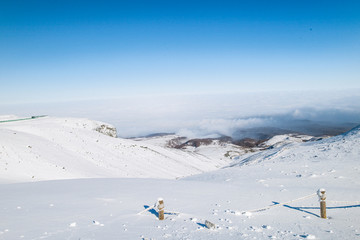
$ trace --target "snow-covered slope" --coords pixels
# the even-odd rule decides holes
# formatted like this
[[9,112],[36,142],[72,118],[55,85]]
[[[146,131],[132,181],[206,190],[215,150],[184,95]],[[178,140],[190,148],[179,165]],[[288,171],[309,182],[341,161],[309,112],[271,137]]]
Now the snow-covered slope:
[[300,143],[302,142],[311,140],[314,137],[306,135],[287,134],[282,134],[284,135],[277,135],[268,140],[263,143],[262,142],[262,146],[269,147],[279,147],[287,144],[296,142]]
[[223,181],[233,182],[237,184],[245,181],[249,183],[266,187],[277,187],[281,192],[288,191],[290,187],[298,188],[299,186],[312,188],[326,187],[324,188],[339,187],[360,188],[360,126],[344,134],[337,136],[317,141],[304,143],[298,142],[283,144],[279,147],[271,148],[267,150],[250,154],[246,154],[236,158],[233,163],[223,169],[216,171],[190,177],[187,179],[206,181],[210,181],[214,178],[217,183],[220,179]]
[[21,121],[0,123],[0,181],[23,181],[97,177],[138,177],[173,178],[186,176],[216,169],[227,164],[229,159],[215,160],[195,153],[187,153],[180,150],[167,148],[126,139],[121,139],[108,136],[113,134],[113,127],[103,123],[84,119],[67,119],[47,117]]
[[[258,233],[254,232],[243,239],[251,239],[255,238],[265,239],[264,231],[259,223],[275,225],[277,230],[283,229],[283,234],[271,234],[274,238],[289,239],[317,238],[322,239],[357,239],[360,235],[360,222],[358,218],[360,211],[360,125],[345,134],[313,142],[280,144],[280,147],[241,156],[231,165],[223,169],[186,178],[184,180],[229,185],[237,188],[243,199],[240,204],[230,211],[235,212],[239,210],[244,211],[261,208],[279,202],[285,202],[306,196],[323,187],[327,190],[328,220],[319,219],[319,204],[316,196],[300,201],[291,202],[283,206],[249,214],[250,218],[242,223],[249,227],[257,224]],[[302,234],[294,234],[294,229],[302,231]]]
[[[191,176],[201,168],[207,166],[207,170],[216,169],[215,164],[225,165],[224,160],[216,162],[195,152],[164,148],[157,138],[158,144],[113,138],[92,130],[103,123],[73,119],[44,118],[22,122],[0,125],[1,167],[5,167],[4,160],[9,159],[9,170],[1,169],[0,176],[4,179],[29,181],[30,175],[23,174],[33,171],[41,175],[47,169],[54,175],[42,175],[44,179],[74,178],[88,176],[124,176],[128,173],[137,178],[79,179],[8,184],[0,184],[0,216],[7,216],[0,219],[0,239],[99,239],[197,239],[201,240],[278,239],[360,239],[360,126],[342,135],[313,142],[305,142],[279,137],[268,142],[273,148],[258,152],[249,152],[236,158],[227,167]],[[166,211],[180,211],[180,215],[166,214],[165,221],[158,221],[155,209],[138,215],[144,208],[153,204],[158,197],[164,197]],[[320,187],[327,190],[327,220],[319,217],[319,202],[315,193]],[[179,172],[190,177],[180,179],[147,179],[143,176],[160,177],[151,175],[153,171],[164,176],[173,177]],[[204,226],[206,219],[215,224],[217,228],[210,230]],[[51,165],[68,163],[64,169]],[[69,167],[70,176],[64,175]]]
[[[226,141],[222,141],[219,139],[188,139],[188,138],[176,135],[165,135],[161,136],[157,136],[151,137],[139,138],[133,139],[140,142],[144,142],[149,144],[163,147],[168,148],[178,148],[187,153],[203,156],[210,159],[215,162],[221,160],[227,163],[231,163],[231,159],[237,156],[242,155],[251,150],[248,148],[242,147],[231,143]],[[193,146],[193,142],[198,142],[198,146]],[[190,143],[188,145],[185,143]]]

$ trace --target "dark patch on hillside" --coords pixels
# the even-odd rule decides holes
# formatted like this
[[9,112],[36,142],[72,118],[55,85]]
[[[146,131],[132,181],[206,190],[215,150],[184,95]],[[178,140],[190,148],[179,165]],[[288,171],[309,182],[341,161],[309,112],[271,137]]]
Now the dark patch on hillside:
[[270,139],[272,137],[277,135],[290,134],[290,133],[295,134],[299,134],[301,133],[292,130],[282,129],[283,128],[269,127],[258,127],[256,128],[240,129],[235,132],[234,131],[233,137],[238,141],[242,141],[242,140],[246,141],[246,139],[251,139],[259,141],[264,140]]
[[233,141],[231,142],[234,144],[242,147],[249,148],[259,147],[261,144],[268,140],[269,139],[262,139],[260,140],[248,138],[244,138],[244,139]]
[[213,144],[214,141],[218,141],[219,144],[226,144],[226,143],[235,145],[247,148],[259,147],[260,144],[267,140],[267,139],[258,140],[256,139],[246,138],[239,140],[235,140],[232,138],[228,136],[221,136],[223,137],[215,138],[194,139],[189,140],[184,143],[176,145],[177,144],[170,145],[170,146],[178,149],[182,149],[191,146],[189,147],[194,147],[196,148],[205,145],[209,145]]
[[175,148],[180,149],[190,146],[191,147],[200,147],[202,145],[210,145],[215,139],[206,138],[204,139],[193,139],[186,141],[186,142],[179,145],[175,146]]

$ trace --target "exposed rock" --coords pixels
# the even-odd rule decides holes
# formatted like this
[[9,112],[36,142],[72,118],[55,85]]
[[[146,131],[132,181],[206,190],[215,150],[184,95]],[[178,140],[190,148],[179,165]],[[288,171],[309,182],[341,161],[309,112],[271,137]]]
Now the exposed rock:
[[236,141],[233,142],[234,144],[240,146],[248,148],[252,148],[257,147],[266,140],[258,140],[250,138],[246,138]]
[[181,149],[187,147],[187,146],[196,147],[196,148],[202,145],[210,145],[213,141],[213,139],[205,138],[207,139],[192,139],[182,144],[175,146],[175,148]]
[[95,130],[103,134],[107,135],[111,137],[115,137],[116,139],[117,135],[117,131],[115,127],[108,125],[103,124],[99,126],[95,129]]

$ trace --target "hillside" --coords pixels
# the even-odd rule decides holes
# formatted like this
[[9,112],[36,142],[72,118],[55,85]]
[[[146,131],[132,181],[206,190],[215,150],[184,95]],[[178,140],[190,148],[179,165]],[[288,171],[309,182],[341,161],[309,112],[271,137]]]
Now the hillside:
[[180,150],[167,148],[128,139],[123,139],[111,137],[117,134],[112,126],[104,123],[83,119],[61,118],[46,117],[43,118],[12,122],[6,122],[0,123],[0,182],[38,181],[43,180],[102,177],[153,178],[176,178],[213,170],[228,164],[230,160],[225,158],[219,159],[210,159],[205,156],[194,153],[188,153]]
[[[310,142],[310,136],[286,135],[276,136],[261,144],[267,150],[240,152],[231,158],[215,159],[233,146],[226,144],[222,150],[218,142],[196,147],[188,146],[184,149],[174,149],[163,147],[167,142],[177,136],[166,136],[132,140],[114,138],[94,130],[105,124],[82,119],[66,119],[44,118],[1,125],[1,165],[8,158],[9,170],[1,170],[2,181],[26,181],[26,183],[1,184],[0,215],[7,217],[0,219],[0,239],[138,239],[198,239],[202,240],[277,239],[358,239],[360,235],[360,192],[360,127],[335,137]],[[155,210],[137,214],[154,203],[159,196],[165,199],[165,210],[179,214],[165,214],[165,221],[159,221]],[[325,188],[327,193],[327,220],[319,217],[319,202],[315,192],[320,188]],[[215,229],[208,229],[205,225],[206,219],[216,225]],[[29,182],[41,179],[48,179],[75,178],[64,180]],[[68,163],[64,169],[51,165]],[[102,179],[77,179],[98,176]],[[178,173],[186,177],[174,180]],[[33,178],[28,174],[32,171],[38,174]],[[151,175],[154,171],[163,176]],[[50,173],[43,173],[44,169]]]

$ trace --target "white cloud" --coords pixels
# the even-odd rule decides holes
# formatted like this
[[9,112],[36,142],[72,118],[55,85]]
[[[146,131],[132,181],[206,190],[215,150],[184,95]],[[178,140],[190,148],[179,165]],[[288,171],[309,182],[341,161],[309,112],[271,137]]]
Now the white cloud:
[[360,122],[360,91],[353,90],[340,92],[279,92],[224,94],[220,95],[176,95],[123,97],[118,99],[91,101],[65,102],[54,104],[0,105],[0,114],[14,114],[22,116],[27,116],[43,114],[68,117],[83,117],[108,122],[116,126],[120,136],[125,137],[144,135],[160,132],[177,132],[178,134],[195,137],[214,136],[219,134],[231,136],[237,129],[267,126],[281,127],[292,124],[294,120],[303,120],[339,122]]

